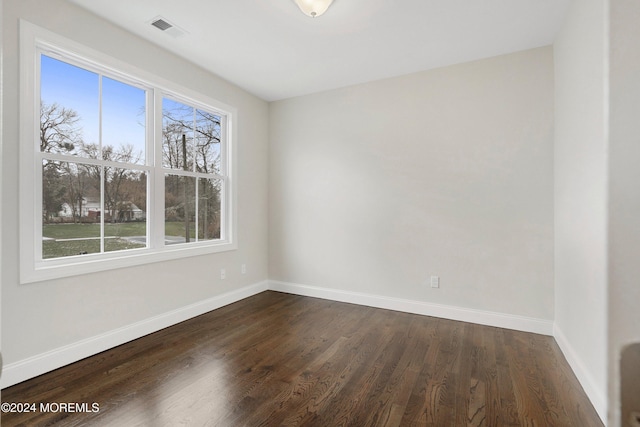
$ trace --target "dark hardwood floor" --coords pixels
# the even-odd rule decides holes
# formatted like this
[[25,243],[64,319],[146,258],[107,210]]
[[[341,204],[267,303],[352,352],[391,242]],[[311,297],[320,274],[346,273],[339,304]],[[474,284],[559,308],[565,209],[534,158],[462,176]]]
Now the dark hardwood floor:
[[3,402],[54,403],[71,402],[99,405],[99,412],[66,412],[2,413],[2,426],[216,426],[414,426],[603,426],[552,337],[279,293],[265,292],[1,391]]

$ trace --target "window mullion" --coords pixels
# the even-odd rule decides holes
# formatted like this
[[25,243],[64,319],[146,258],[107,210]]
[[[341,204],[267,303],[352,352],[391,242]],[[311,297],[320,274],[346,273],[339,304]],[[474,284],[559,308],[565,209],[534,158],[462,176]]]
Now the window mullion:
[[199,240],[199,235],[198,237],[199,231],[199,200],[200,202],[199,195],[199,180],[198,178],[194,178],[195,182],[194,183],[195,188],[194,195],[195,225],[195,229],[194,233],[195,241],[198,242]]
[[100,191],[101,195],[100,200],[100,253],[104,253],[105,251],[104,243],[105,239],[104,231],[105,227],[104,221],[106,216],[105,209],[105,177],[106,179],[105,167],[100,167]]
[[[195,107],[193,109],[192,134],[192,149],[191,158],[192,160],[191,171],[196,172],[197,170],[196,166],[197,162],[197,130],[196,132],[197,124],[197,111]],[[198,179],[196,176],[194,179],[194,205],[194,215],[195,221],[194,232],[194,238],[195,242],[198,242],[199,218],[199,202]]]
[[209,174],[201,172],[184,171],[180,169],[174,169],[162,168],[162,171],[167,174],[177,175],[182,176],[187,176],[196,178],[215,179],[224,179],[224,177],[216,174]]
[[159,215],[153,205],[156,198],[153,192],[157,184],[156,174],[157,166],[156,158],[157,150],[154,145],[156,132],[155,127],[156,120],[155,116],[157,109],[155,106],[155,90],[151,89],[147,89],[145,103],[145,136],[146,140],[145,165],[151,169],[146,169],[147,173],[146,204],[146,238],[147,248],[151,248],[156,246],[156,239],[153,233],[156,228],[154,225],[155,218]]
[[[105,181],[106,177],[106,167],[102,166],[100,169],[100,204],[100,253],[105,253],[105,228],[104,224],[105,218],[105,197],[106,185]],[[104,158],[102,151],[102,134],[103,136],[102,127],[103,122],[102,111],[102,75],[99,75],[98,84],[98,89],[99,93],[98,100],[99,103],[98,108],[98,149],[99,157],[102,161]]]
[[147,210],[153,212],[150,223],[151,247],[160,249],[165,246],[164,238],[165,202],[165,173],[162,167],[163,156],[162,145],[163,141],[162,132],[163,121],[162,112],[162,93],[158,90],[153,90],[153,100],[151,108],[152,112],[152,124],[150,127],[152,135],[153,155],[154,167],[152,171],[153,177],[151,180],[151,201],[148,205],[154,208]]

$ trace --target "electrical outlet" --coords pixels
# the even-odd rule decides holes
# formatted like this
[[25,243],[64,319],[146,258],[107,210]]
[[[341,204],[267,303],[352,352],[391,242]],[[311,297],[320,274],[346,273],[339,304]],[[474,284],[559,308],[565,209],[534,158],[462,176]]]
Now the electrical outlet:
[[223,267],[220,271],[220,277],[223,281],[226,277],[226,271]]
[[431,288],[439,288],[440,284],[440,280],[438,276],[431,276],[430,279],[430,284]]
[[247,270],[246,268],[246,264],[242,264],[241,267],[241,272],[242,274],[246,274]]

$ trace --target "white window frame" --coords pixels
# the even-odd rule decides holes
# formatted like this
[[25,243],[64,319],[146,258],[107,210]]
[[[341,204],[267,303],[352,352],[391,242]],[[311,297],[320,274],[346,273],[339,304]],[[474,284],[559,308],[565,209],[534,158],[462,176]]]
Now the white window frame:
[[[25,21],[20,20],[20,207],[20,283],[29,283],[156,262],[228,251],[237,249],[237,221],[236,160],[237,110],[233,107],[145,71]],[[147,90],[147,151],[144,165],[127,165],[147,172],[148,197],[147,210],[147,248],[47,259],[42,259],[42,156],[39,150],[40,78],[40,52],[53,57],[61,55],[72,63],[80,63],[82,67],[93,71],[97,70],[108,76]],[[219,115],[222,119],[221,163],[223,167],[220,175],[209,176],[223,181],[221,202],[222,222],[220,239],[168,245],[164,245],[164,175],[172,171],[162,167],[162,100],[164,96]],[[64,159],[81,163],[93,163],[89,158]]]

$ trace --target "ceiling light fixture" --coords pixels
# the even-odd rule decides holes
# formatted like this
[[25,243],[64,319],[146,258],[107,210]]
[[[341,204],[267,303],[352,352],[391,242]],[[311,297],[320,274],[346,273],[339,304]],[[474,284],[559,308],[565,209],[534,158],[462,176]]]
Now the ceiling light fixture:
[[315,18],[325,13],[328,8],[332,4],[333,0],[294,0],[302,12],[308,16]]

